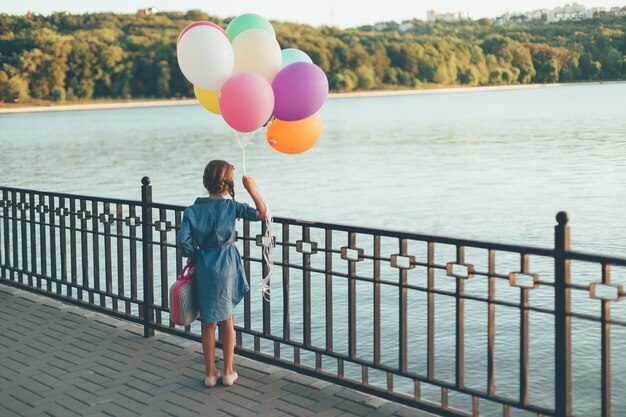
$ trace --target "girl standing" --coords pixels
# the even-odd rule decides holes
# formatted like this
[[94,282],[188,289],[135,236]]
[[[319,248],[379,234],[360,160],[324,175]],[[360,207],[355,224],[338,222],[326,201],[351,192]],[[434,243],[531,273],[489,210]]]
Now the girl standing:
[[[203,352],[205,360],[205,386],[214,387],[221,376],[224,385],[231,386],[239,376],[233,369],[234,343],[235,335],[232,314],[235,307],[249,290],[240,253],[235,245],[235,220],[241,218],[253,221],[266,219],[266,207],[256,189],[254,178],[242,176],[243,185],[250,195],[257,208],[253,208],[246,204],[235,201],[234,180],[234,167],[226,161],[213,160],[204,168],[203,183],[210,196],[197,198],[194,204],[185,209],[180,229],[177,235],[177,244],[188,263],[194,262],[196,270],[194,281],[199,304]],[[215,329],[219,324],[224,361],[223,375],[216,371],[214,362],[215,340]],[[194,240],[198,246],[194,247]]]

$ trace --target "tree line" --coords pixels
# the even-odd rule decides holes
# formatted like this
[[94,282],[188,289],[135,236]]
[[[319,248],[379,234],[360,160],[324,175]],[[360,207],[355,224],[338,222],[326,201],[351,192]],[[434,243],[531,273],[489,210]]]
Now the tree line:
[[[293,23],[273,22],[281,48],[298,48],[306,52],[327,73],[332,91],[343,91],[422,87],[431,85],[452,86],[474,86],[626,79],[626,17],[598,16],[584,21],[551,23],[524,23],[501,26],[488,19],[478,21],[429,23],[417,20],[404,22],[402,26],[394,22],[345,30],[334,27],[315,27]],[[176,39],[182,28],[193,21],[210,20],[225,28],[231,20],[217,18],[193,9],[187,12],[165,12],[147,16],[104,13],[76,15],[61,13],[44,16],[13,16],[0,13],[0,99],[8,102],[23,101],[30,98],[61,101],[75,99],[108,98],[150,98],[193,97],[193,88],[181,74],[176,61]]]

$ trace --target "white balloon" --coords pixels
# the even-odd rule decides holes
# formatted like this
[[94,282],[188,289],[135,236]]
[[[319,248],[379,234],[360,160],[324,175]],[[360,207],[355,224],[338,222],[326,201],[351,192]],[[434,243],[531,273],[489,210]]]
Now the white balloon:
[[226,35],[218,29],[205,25],[201,25],[189,29],[181,38],[177,48],[177,55],[179,67],[186,79],[196,86],[209,91],[219,90],[226,79],[232,75],[234,64],[234,56],[232,47]]
[[249,29],[237,36],[231,45],[234,51],[235,61],[233,74],[244,72],[254,72],[259,74],[265,78],[271,84],[274,78],[281,68],[282,59],[280,46],[273,35],[266,31],[258,29]]

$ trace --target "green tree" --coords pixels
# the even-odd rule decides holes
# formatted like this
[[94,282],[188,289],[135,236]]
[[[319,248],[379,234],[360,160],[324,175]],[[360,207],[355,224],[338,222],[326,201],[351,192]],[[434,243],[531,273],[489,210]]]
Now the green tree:
[[354,90],[358,86],[359,78],[352,70],[344,69],[332,74],[329,80],[330,87],[339,91],[343,91],[348,92]]
[[95,80],[95,74],[92,73],[92,67],[97,65],[96,60],[96,53],[92,48],[88,41],[79,36],[72,41],[72,48],[67,59],[68,64],[67,81],[68,90],[72,90],[72,96],[78,98],[90,98],[93,96]]
[[580,69],[581,79],[586,80],[595,80],[599,78],[601,72],[602,66],[600,62],[593,60],[592,56],[588,54],[581,55],[580,64]]
[[551,59],[542,64],[542,65],[537,72],[536,79],[537,82],[548,83],[554,83],[559,81],[559,73],[560,69],[559,64],[556,59]]
[[371,51],[369,54],[369,58],[368,62],[373,69],[377,84],[384,78],[385,72],[390,65],[391,61],[387,54],[386,48],[381,44],[379,43],[372,47]]
[[415,84],[415,78],[408,72],[398,68],[397,73],[397,80],[399,85],[413,87]]
[[512,56],[511,65],[519,70],[519,74],[517,78],[517,81],[522,84],[529,84],[536,75],[536,70],[529,50],[518,42],[512,49]]
[[433,80],[435,83],[440,84],[446,85],[451,83],[452,81],[450,78],[448,68],[443,66],[439,66],[436,70]]
[[[334,27],[314,27],[297,23],[273,22],[281,48],[300,48],[327,74],[332,90],[345,91],[393,86],[414,87],[424,84],[455,85],[489,85],[605,79],[614,80],[626,78],[626,22],[624,18],[607,13],[587,20],[546,24],[530,23],[501,26],[488,19],[476,21],[429,23],[412,19],[410,29],[401,32],[397,22],[388,22],[385,29],[376,30],[373,25],[344,30]],[[210,20],[225,28],[231,19],[216,18],[198,10],[184,12],[168,12],[147,16],[100,13],[77,15],[56,14],[31,17],[0,14],[0,99],[7,101],[24,100],[28,98],[60,99],[64,90],[67,99],[109,97],[192,97],[194,87],[182,76],[176,60],[176,40],[181,30],[192,21]]]
[[409,45],[403,44],[392,44],[387,50],[387,54],[390,60],[391,66],[395,67],[411,74],[416,75],[418,74],[418,57],[416,51],[416,49]]
[[614,47],[608,47],[600,59],[601,69],[600,73],[600,77],[604,79],[620,79],[623,73],[624,59],[623,55]]
[[58,86],[54,86],[51,92],[51,96],[52,100],[59,102],[65,102],[66,98],[66,92],[64,88]]
[[458,75],[458,79],[461,84],[472,86],[477,86],[480,82],[480,78],[478,70],[476,67],[468,67],[468,68],[461,70]]
[[10,102],[18,102],[28,98],[28,83],[17,75],[10,76],[4,71],[0,71],[0,100]]
[[156,94],[160,97],[164,97],[169,95],[170,89],[171,72],[169,63],[165,60],[160,60],[157,65]]
[[355,72],[358,78],[358,88],[366,90],[369,90],[375,87],[377,83],[374,69],[370,66],[366,65],[362,65],[357,68]]
[[398,84],[398,70],[394,67],[390,67],[388,68],[387,68],[383,77],[383,81],[385,84],[396,85]]
[[67,67],[67,57],[71,49],[70,43],[71,37],[59,34],[49,28],[44,28],[39,31],[33,32],[31,36],[35,47],[24,52],[19,59],[22,75],[29,82],[30,94],[36,98],[50,98],[51,91],[55,87],[65,88],[65,83]]

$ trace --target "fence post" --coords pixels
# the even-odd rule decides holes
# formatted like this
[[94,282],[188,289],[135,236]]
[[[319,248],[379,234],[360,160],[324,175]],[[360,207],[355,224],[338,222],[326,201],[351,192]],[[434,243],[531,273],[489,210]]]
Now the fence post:
[[567,212],[559,212],[556,217],[557,223],[555,227],[555,350],[555,417],[567,417],[572,415],[571,398],[571,318],[568,314],[570,310],[570,261],[565,253],[570,250],[570,231],[568,223],[569,218]]
[[154,330],[151,326],[153,311],[151,307],[153,303],[153,265],[152,242],[152,195],[151,182],[149,177],[146,176],[141,179],[142,185],[142,190],[141,194],[142,198],[142,243],[143,265],[143,308],[144,330],[144,337],[148,338],[154,336]]

